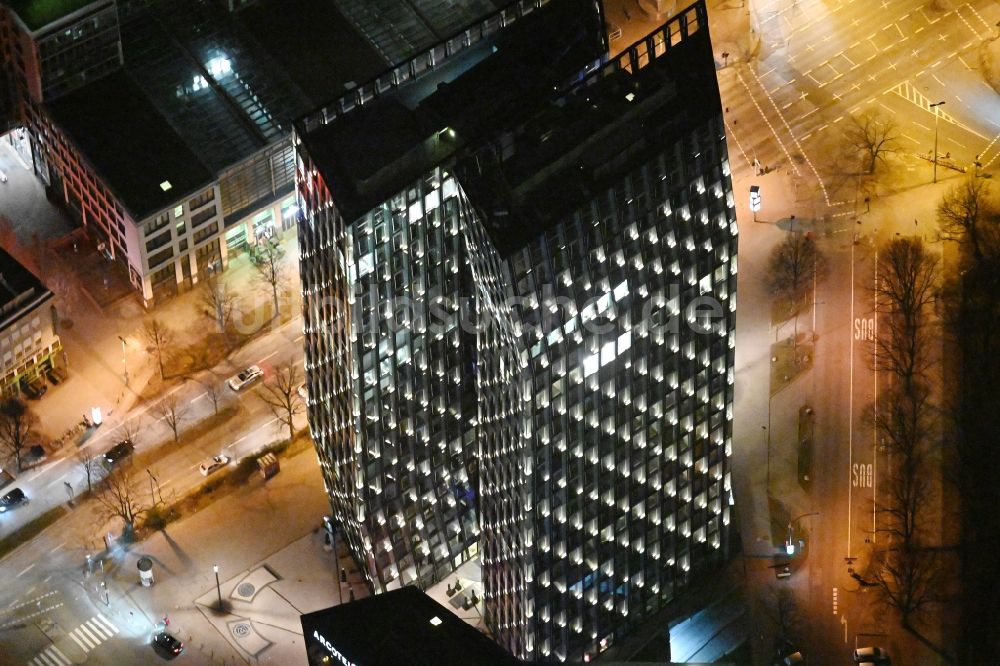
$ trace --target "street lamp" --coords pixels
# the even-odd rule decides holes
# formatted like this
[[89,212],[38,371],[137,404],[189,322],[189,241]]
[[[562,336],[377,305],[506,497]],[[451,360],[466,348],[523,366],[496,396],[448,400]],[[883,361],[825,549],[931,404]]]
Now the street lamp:
[[797,521],[809,516],[819,515],[819,512],[812,512],[803,514],[789,521],[787,529],[787,537],[785,547],[787,555],[792,556],[795,552],[795,548],[793,534],[793,526]]
[[938,149],[938,120],[939,116],[938,107],[945,104],[945,101],[938,101],[940,102],[930,104],[929,107],[934,109],[935,123],[934,157],[933,174],[933,182],[936,183],[937,179]]
[[216,584],[217,588],[218,602],[218,610],[221,611],[222,609],[222,605],[221,590],[219,578],[219,569],[218,565],[213,565],[213,569],[215,576]]
[[766,436],[766,450],[767,454],[766,471],[766,493],[769,498],[770,494],[770,439],[767,426],[763,425],[761,427],[761,439],[763,445]]
[[154,476],[147,467],[146,471],[150,479],[151,502],[155,507],[156,499],[154,489],[154,483],[156,480]]
[[129,378],[127,369],[126,356],[126,340],[122,336],[118,335],[118,339],[121,341],[122,349],[122,357],[124,380],[126,386],[130,385],[129,384]]

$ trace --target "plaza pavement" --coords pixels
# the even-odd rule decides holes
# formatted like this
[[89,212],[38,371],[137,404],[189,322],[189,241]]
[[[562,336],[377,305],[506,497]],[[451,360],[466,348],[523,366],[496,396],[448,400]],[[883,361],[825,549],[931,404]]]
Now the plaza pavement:
[[[104,613],[119,626],[125,627],[140,638],[167,614],[172,632],[185,642],[188,662],[209,664],[240,663],[293,665],[306,663],[298,615],[338,604],[340,582],[333,553],[325,551],[321,532],[317,530],[329,508],[314,450],[310,449],[281,462],[281,471],[266,483],[256,474],[246,486],[115,555],[115,565],[106,568],[110,604]],[[155,583],[150,588],[141,586],[136,563],[142,556],[152,559]],[[342,547],[341,564],[350,571],[355,599],[368,595],[366,589]],[[96,607],[103,607],[99,571],[88,577],[90,596]],[[219,566],[220,588],[225,610],[220,612],[213,568]]]

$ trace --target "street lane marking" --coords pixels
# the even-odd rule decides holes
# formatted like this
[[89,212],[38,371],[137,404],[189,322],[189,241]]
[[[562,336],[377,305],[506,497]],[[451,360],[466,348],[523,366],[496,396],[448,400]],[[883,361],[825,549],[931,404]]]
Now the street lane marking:
[[207,396],[207,391],[206,391],[193,398],[189,401],[189,405],[191,403],[197,402],[196,401]]
[[86,653],[95,648],[119,632],[118,628],[102,614],[98,613],[68,634]]
[[52,644],[29,662],[29,666],[70,666],[74,663],[53,644]]
[[107,626],[115,633],[119,633],[119,629],[113,623],[100,613],[97,613],[94,619],[101,622]]
[[17,576],[19,578],[32,569],[36,564],[37,563],[32,563],[20,572]]
[[275,351],[261,359],[258,363],[262,363],[268,359],[278,354],[278,350],[275,350]]
[[91,647],[88,642],[86,645],[75,633],[76,632],[71,632],[69,635],[85,653],[90,651]]

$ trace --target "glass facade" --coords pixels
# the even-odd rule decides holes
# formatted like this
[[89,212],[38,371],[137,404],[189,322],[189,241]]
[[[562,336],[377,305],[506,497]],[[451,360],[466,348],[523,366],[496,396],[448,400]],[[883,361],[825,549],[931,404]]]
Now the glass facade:
[[[309,132],[299,133],[297,171],[309,420],[333,508],[347,541],[377,591],[403,584],[429,585],[478,553],[485,587],[484,618],[493,637],[519,658],[579,662],[605,649],[725,557],[730,494],[737,232],[727,152],[703,5],[700,1],[629,50],[596,69],[580,62],[584,75],[553,99],[539,99],[539,113],[514,129],[494,132],[438,163],[361,215],[343,218],[331,174],[312,156]],[[579,114],[580,128],[567,128],[554,111],[585,100],[611,107],[612,98],[624,104],[621,116]],[[685,87],[660,74],[689,66],[709,90],[706,104],[686,103],[676,93]],[[581,167],[581,155],[600,156],[608,133],[613,133],[614,154]],[[657,119],[635,134],[633,112]]]

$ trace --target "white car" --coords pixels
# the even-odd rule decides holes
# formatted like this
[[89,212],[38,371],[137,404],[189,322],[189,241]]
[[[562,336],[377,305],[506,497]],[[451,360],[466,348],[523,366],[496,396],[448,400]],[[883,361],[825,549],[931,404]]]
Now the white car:
[[259,379],[263,377],[263,372],[257,365],[252,365],[231,378],[226,382],[231,389],[238,392],[244,389]]
[[307,388],[305,383],[302,383],[297,389],[297,394],[304,400],[308,400],[308,393]]
[[9,180],[5,172],[1,171],[0,172],[0,182],[5,183]]
[[883,648],[877,647],[863,647],[855,650],[853,656],[855,664],[870,663],[887,663],[889,660],[889,655]]
[[230,458],[226,456],[215,456],[201,463],[199,467],[200,472],[203,476],[207,476],[213,472],[222,468],[228,464],[230,460]]

